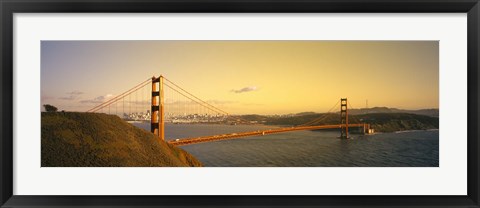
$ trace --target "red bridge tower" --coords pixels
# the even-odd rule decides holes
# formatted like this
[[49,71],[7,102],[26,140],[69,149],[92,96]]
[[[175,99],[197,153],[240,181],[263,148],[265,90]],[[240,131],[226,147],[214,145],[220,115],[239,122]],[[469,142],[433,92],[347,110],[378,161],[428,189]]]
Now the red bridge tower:
[[349,138],[348,133],[348,115],[347,98],[341,98],[341,112],[340,110],[341,118],[341,134],[340,138],[344,139],[348,139]]

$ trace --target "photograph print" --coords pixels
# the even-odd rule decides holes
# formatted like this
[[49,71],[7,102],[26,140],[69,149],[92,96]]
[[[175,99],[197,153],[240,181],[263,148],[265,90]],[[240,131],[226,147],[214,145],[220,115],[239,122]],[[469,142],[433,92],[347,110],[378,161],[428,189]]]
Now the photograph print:
[[224,41],[180,41],[162,40],[140,41],[51,41],[41,41],[41,155],[41,167],[439,167],[439,41],[323,41],[319,40],[251,41],[228,40]]

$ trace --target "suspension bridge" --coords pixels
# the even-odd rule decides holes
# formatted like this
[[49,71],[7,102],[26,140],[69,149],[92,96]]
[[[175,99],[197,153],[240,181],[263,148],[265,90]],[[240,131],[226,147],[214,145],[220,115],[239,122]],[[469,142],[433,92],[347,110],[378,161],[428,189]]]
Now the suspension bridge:
[[[352,107],[346,98],[342,98],[326,113],[317,118],[303,124],[290,127],[278,127],[266,129],[260,124],[258,130],[245,130],[229,128],[229,131],[224,130],[226,125],[236,126],[238,124],[244,124],[253,125],[256,121],[247,120],[237,115],[232,115],[225,111],[213,105],[214,101],[204,101],[163,76],[149,78],[126,91],[88,110],[87,112],[114,114],[130,122],[150,123],[150,131],[160,139],[166,141],[171,144],[177,146],[247,137],[298,131],[328,129],[340,129],[340,138],[349,139],[349,128],[354,128],[359,129],[361,133],[367,134],[372,131],[369,124],[357,120],[349,123],[348,106]],[[168,134],[166,139],[166,124],[199,124],[203,128],[197,135],[190,135],[174,133]],[[331,115],[340,103],[340,115],[336,123],[325,123],[324,120]]]

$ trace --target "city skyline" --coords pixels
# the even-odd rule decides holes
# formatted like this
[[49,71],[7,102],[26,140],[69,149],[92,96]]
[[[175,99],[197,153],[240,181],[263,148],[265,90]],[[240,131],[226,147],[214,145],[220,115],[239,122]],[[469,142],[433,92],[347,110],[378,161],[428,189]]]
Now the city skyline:
[[342,97],[348,97],[354,108],[364,108],[367,99],[369,107],[386,107],[404,109],[416,109],[439,108],[439,88],[438,41],[41,41],[41,104],[51,104],[68,111],[85,111],[97,104],[121,93],[149,77],[163,75],[204,100],[217,106],[232,114],[286,114],[310,111],[317,112],[325,112]]

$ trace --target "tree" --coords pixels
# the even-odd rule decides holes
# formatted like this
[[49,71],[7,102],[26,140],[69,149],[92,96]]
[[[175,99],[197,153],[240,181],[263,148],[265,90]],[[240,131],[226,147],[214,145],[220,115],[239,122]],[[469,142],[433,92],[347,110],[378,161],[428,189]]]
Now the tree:
[[46,112],[57,112],[58,109],[56,109],[58,108],[52,105],[46,104],[44,105],[43,105],[45,109]]

